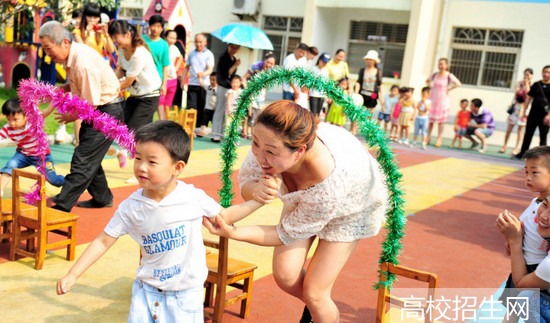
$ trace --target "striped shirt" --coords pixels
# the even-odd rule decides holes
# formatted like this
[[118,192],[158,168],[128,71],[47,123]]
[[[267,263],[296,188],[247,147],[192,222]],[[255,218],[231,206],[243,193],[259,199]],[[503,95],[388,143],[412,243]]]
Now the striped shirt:
[[[6,139],[10,139],[17,143],[17,151],[27,156],[38,156],[39,150],[38,143],[35,136],[34,138],[30,132],[30,126],[28,121],[23,129],[15,129],[7,124],[3,126],[0,130],[0,138]],[[49,145],[46,150],[46,154],[50,154],[50,150]]]

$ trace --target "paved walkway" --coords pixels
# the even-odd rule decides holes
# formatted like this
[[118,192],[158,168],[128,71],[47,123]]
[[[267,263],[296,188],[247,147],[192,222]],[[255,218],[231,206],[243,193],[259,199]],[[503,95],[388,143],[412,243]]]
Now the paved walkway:
[[[469,288],[485,288],[496,291],[509,272],[509,262],[503,253],[503,240],[493,225],[497,213],[506,208],[519,215],[533,196],[523,187],[523,163],[511,160],[495,152],[483,154],[473,151],[430,147],[426,150],[395,145],[396,156],[403,173],[403,186],[406,192],[408,221],[401,263],[407,266],[437,273],[441,280],[440,287]],[[49,252],[43,270],[35,271],[31,259],[20,259],[15,262],[7,261],[7,244],[0,244],[0,310],[4,322],[122,322],[126,320],[130,298],[131,287],[138,261],[138,246],[125,236],[80,279],[71,293],[63,296],[55,295],[55,283],[73,264],[63,259],[61,251]],[[231,241],[230,256],[258,264],[250,317],[245,320],[238,318],[236,305],[227,309],[223,322],[298,322],[303,306],[299,301],[283,293],[276,285],[271,274],[272,249]],[[333,296],[341,312],[343,322],[373,322],[376,305],[376,293],[371,287],[377,279],[377,261],[383,234],[374,238],[362,240],[335,285]],[[81,254],[87,245],[103,228],[120,202],[138,187],[124,183],[131,176],[132,162],[123,170],[119,169],[115,158],[107,158],[103,163],[115,196],[115,208],[93,210],[74,208],[74,212],[80,215],[77,256]],[[219,168],[218,147],[206,138],[198,138],[182,179],[204,189],[212,196],[216,196],[219,185],[217,172]],[[244,220],[243,224],[277,224],[282,205],[277,202],[263,208],[256,214]],[[62,173],[67,173],[71,146],[52,146],[57,169]],[[244,140],[239,149],[238,166],[250,148]],[[497,132],[488,142],[496,146],[500,145]],[[5,147],[0,152],[0,160],[11,154]],[[48,186],[48,196],[56,193],[53,187]],[[80,200],[89,198],[85,193]]]

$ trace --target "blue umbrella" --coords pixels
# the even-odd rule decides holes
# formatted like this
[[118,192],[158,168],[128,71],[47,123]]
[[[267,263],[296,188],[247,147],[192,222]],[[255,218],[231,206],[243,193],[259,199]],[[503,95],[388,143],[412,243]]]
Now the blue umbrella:
[[224,26],[212,32],[211,35],[214,36],[227,43],[239,45],[250,48],[273,50],[273,46],[267,35],[262,30],[252,26],[242,24],[232,23]]

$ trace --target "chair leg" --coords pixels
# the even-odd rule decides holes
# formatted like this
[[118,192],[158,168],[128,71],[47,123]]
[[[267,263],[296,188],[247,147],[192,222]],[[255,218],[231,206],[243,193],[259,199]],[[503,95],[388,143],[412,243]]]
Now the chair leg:
[[253,273],[252,271],[250,275],[248,278],[244,279],[243,286],[243,291],[247,294],[245,300],[244,298],[241,302],[240,317],[243,318],[247,318],[249,314],[250,310],[250,305],[252,294],[251,296],[252,290]]
[[216,299],[214,306],[213,318],[212,319],[213,323],[217,323],[222,322],[225,307],[226,295],[225,285],[221,286],[223,284],[216,284],[216,293],[215,297]]
[[35,252],[35,269],[38,270],[42,269],[46,252],[47,236],[47,232],[40,232],[37,236],[37,249]]
[[204,305],[206,307],[212,307],[213,303],[214,293],[214,287],[212,283],[206,282],[205,298]]
[[18,248],[20,243],[21,235],[21,229],[17,221],[13,221],[12,227],[13,233],[13,237],[11,241],[10,248],[10,253],[9,257],[10,261],[15,261],[16,248]]
[[76,222],[73,222],[68,228],[68,238],[70,238],[70,243],[67,247],[67,254],[66,259],[69,261],[73,261],[75,256],[76,238]]

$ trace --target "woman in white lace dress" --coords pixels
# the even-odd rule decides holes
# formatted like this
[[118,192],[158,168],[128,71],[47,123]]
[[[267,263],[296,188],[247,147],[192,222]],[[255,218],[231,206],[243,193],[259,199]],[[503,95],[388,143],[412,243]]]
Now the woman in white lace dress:
[[[378,164],[361,143],[345,129],[324,123],[317,125],[315,115],[291,101],[282,100],[273,103],[259,114],[253,136],[253,148],[242,165],[239,175],[242,196],[246,200],[254,199],[267,204],[277,194],[284,204],[279,224],[275,226],[243,226],[235,227],[227,225],[239,219],[217,219],[214,225],[205,219],[204,223],[211,233],[264,246],[274,246],[273,275],[279,287],[289,294],[302,300],[307,305],[301,322],[335,322],[339,321],[339,311],[330,296],[333,284],[360,239],[377,235],[385,218],[388,197],[384,177]],[[306,258],[316,236],[320,240],[309,265],[305,268]],[[281,188],[276,187],[273,177],[282,180]]]

